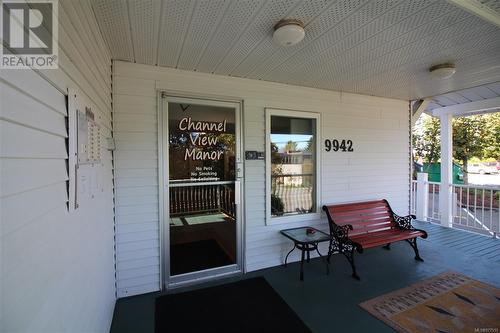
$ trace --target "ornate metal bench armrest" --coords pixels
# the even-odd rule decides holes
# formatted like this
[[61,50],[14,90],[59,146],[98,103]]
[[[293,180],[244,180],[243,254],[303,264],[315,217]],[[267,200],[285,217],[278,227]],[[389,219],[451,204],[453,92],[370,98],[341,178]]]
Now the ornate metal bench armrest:
[[412,219],[416,219],[416,216],[414,215],[400,216],[394,213],[393,214],[394,220],[397,225],[400,229],[409,230],[416,230],[412,225],[411,223]]
[[349,241],[349,235],[348,237],[349,230],[353,230],[353,229],[352,225],[348,224],[346,225],[342,225],[332,224],[331,229],[332,235],[338,243],[345,243]]
[[343,253],[351,251],[356,250],[360,253],[363,252],[362,247],[358,244],[352,241],[349,237],[349,231],[354,229],[351,224],[342,225],[338,225],[333,223],[331,226],[331,237],[333,237],[334,244],[335,244],[334,248],[338,251]]

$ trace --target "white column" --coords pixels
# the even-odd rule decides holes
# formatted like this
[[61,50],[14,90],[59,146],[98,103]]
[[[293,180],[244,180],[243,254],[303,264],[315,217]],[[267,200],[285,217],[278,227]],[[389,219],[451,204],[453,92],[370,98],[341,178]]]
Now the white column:
[[416,202],[416,215],[417,219],[422,221],[426,221],[428,216],[428,204],[429,194],[428,173],[417,173],[417,179]]
[[453,160],[452,157],[452,115],[450,114],[440,115],[441,135],[441,179],[439,201],[439,208],[441,215],[441,225],[448,227],[452,227],[453,218],[452,199]]

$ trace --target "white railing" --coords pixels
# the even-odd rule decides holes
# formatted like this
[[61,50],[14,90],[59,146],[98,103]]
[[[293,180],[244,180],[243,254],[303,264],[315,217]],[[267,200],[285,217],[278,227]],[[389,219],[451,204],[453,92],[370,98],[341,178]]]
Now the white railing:
[[441,215],[439,207],[439,201],[440,183],[436,182],[427,182],[429,190],[429,194],[428,215],[428,220],[432,222],[436,222],[440,223],[441,217]]
[[[496,237],[500,234],[500,218],[499,214],[500,206],[500,187],[496,186],[456,185],[452,185],[453,201],[452,205],[453,227]],[[441,215],[439,207],[440,199],[440,183],[423,180],[412,180],[411,187],[410,209],[411,213],[422,219],[430,222],[441,223]],[[421,193],[428,193],[419,196],[419,190],[424,191]]]
[[417,197],[416,198],[417,188],[417,180],[411,180],[411,186],[410,205],[410,214],[416,215]]
[[453,185],[453,197],[454,201],[453,222],[454,227],[470,230],[494,236],[498,235],[500,228],[499,206],[500,187],[461,185]]

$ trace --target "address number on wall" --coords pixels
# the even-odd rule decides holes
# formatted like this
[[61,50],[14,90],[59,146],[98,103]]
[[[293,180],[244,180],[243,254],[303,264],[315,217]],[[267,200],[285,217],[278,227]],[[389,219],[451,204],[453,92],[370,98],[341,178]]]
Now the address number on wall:
[[346,152],[352,152],[354,151],[353,147],[353,143],[352,140],[348,140],[342,139],[343,140],[333,139],[326,139],[325,142],[325,150],[328,152],[332,151],[337,152],[337,151]]

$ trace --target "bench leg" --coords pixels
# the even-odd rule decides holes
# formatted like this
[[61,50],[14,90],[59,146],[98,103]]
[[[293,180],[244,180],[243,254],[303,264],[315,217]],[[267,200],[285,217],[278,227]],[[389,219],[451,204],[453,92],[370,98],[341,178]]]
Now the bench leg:
[[415,253],[415,260],[423,262],[424,260],[420,257],[418,248],[417,244],[417,240],[415,237],[414,239],[408,240],[406,240],[410,245],[413,249]]
[[348,252],[346,251],[342,251],[342,252],[350,264],[352,269],[352,277],[357,280],[360,280],[360,278],[357,274],[355,265],[354,260],[354,249],[352,249],[352,250]]
[[391,243],[389,243],[384,246],[382,247],[387,250],[388,250],[392,249],[390,247]]

